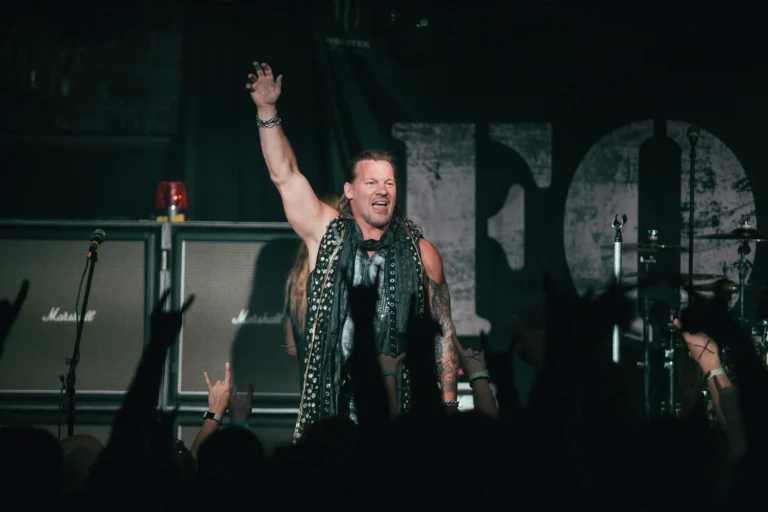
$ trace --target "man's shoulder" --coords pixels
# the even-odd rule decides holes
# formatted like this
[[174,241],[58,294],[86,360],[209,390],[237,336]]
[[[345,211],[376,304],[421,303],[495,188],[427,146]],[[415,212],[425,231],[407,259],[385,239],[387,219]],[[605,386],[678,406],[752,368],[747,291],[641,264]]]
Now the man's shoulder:
[[441,262],[441,257],[439,252],[437,248],[430,242],[426,238],[421,237],[418,242],[421,253],[422,258],[426,264],[432,263],[436,263]]
[[354,222],[353,220],[342,215],[337,210],[336,215],[325,223],[325,228],[322,236],[323,240],[329,238],[334,239],[338,239],[349,228],[350,224]]

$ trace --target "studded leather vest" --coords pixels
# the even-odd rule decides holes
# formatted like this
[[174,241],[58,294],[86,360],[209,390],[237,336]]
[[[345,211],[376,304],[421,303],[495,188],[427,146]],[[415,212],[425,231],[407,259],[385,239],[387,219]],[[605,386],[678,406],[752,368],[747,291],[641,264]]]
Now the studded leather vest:
[[[358,229],[353,219],[338,217],[330,223],[320,243],[314,270],[309,274],[306,331],[307,346],[301,400],[293,441],[298,441],[310,425],[321,419],[341,414],[340,399],[343,380],[341,369],[348,355],[343,345],[344,329],[349,313],[347,285],[354,282],[355,266],[360,247],[352,230]],[[396,355],[404,351],[404,340],[411,303],[415,300],[417,314],[423,314],[425,305],[424,271],[418,242],[422,235],[411,221],[395,219],[391,225],[392,241],[384,253],[382,284],[386,293],[380,295],[377,311],[386,310],[386,319],[377,319],[377,343],[382,354]],[[404,366],[397,377],[399,400],[402,410],[407,411],[410,406],[410,379],[408,369]],[[389,323],[387,330],[382,328],[382,320]]]

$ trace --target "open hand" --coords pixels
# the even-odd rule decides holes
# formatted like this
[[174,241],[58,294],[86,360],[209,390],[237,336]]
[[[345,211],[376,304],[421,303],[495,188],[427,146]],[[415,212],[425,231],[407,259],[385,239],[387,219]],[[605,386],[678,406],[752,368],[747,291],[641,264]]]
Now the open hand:
[[282,75],[279,75],[275,80],[271,67],[266,63],[253,62],[255,72],[248,75],[249,82],[246,84],[246,88],[250,91],[253,102],[260,109],[267,107],[273,107],[276,103],[281,93]]

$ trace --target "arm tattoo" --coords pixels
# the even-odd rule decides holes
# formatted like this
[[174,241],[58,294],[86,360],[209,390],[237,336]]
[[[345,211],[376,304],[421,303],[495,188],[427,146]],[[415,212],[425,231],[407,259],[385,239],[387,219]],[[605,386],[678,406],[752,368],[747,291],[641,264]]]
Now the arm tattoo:
[[435,341],[435,348],[438,372],[444,400],[456,400],[458,368],[458,355],[455,344],[456,336],[455,329],[451,317],[450,297],[446,281],[439,283],[428,277],[428,293],[431,318],[441,325],[442,334]]

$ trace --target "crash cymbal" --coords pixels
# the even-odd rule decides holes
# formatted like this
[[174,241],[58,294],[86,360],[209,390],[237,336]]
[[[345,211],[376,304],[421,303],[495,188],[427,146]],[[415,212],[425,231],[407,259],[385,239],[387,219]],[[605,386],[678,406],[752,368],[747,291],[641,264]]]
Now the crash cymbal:
[[696,237],[700,239],[717,240],[732,240],[758,242],[768,242],[768,235],[761,232],[756,229],[749,226],[743,226],[728,233],[713,234]]
[[[644,278],[656,280],[663,280],[678,283],[687,283],[689,278],[688,273],[639,273],[636,272],[624,274],[623,278],[631,279],[636,278]],[[695,281],[702,281],[718,279],[723,277],[722,274],[714,274],[694,273],[691,278]]]
[[[626,243],[622,245],[622,251],[629,251],[641,253],[652,253],[666,251],[688,252],[688,248],[679,245],[675,245],[656,243]],[[614,245],[602,245],[601,248],[606,249],[614,249]]]
[[[729,279],[721,278],[714,282],[702,284],[694,284],[692,287],[694,291],[718,292],[728,294],[738,293],[739,289],[739,284]],[[753,291],[762,289],[764,287],[758,287],[751,284],[745,284],[745,290]]]

